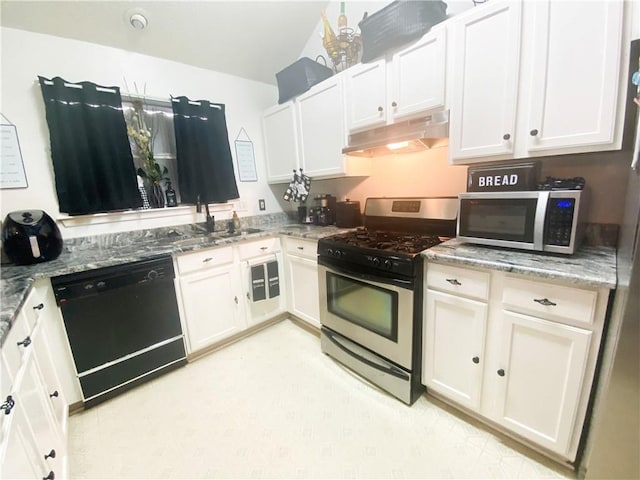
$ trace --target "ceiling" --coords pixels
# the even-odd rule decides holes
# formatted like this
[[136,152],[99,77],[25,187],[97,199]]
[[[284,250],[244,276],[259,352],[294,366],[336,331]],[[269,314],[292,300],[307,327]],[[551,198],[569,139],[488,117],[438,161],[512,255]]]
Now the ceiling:
[[[0,4],[0,24],[4,26],[100,44],[184,63],[275,85],[275,74],[298,59],[303,49],[319,22],[321,12],[328,6],[329,0],[263,1],[227,0],[223,1],[52,1],[2,0]],[[128,21],[132,13],[142,13],[148,20],[147,28],[135,30]]]

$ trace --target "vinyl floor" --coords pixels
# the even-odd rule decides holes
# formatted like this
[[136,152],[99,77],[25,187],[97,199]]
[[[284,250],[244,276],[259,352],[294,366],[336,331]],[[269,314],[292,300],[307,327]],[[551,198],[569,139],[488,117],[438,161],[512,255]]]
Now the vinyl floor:
[[285,320],[115,398],[69,417],[68,473],[71,479],[309,478],[398,479],[408,478],[477,479],[509,478],[534,479],[575,478],[571,472],[491,431],[424,394],[411,408],[352,374],[320,351],[319,338],[290,320]]

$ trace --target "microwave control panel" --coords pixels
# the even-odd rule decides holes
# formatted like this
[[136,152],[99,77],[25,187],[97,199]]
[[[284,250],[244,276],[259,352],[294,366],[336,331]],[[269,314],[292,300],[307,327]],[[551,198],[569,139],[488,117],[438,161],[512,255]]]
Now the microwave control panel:
[[570,245],[575,206],[575,198],[551,198],[547,207],[546,221],[545,226],[544,243],[548,245],[566,246]]

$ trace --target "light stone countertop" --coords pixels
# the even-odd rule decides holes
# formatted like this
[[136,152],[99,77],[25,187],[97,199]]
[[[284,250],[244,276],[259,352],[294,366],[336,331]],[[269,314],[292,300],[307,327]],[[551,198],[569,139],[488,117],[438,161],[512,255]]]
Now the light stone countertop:
[[463,242],[456,239],[452,239],[429,249],[422,253],[427,261],[434,261],[459,266],[475,267],[503,271],[545,279],[552,279],[578,286],[601,287],[612,289],[616,288],[617,275],[616,270],[616,249],[612,247],[582,247],[573,255],[554,254],[543,252],[533,252],[478,245]]

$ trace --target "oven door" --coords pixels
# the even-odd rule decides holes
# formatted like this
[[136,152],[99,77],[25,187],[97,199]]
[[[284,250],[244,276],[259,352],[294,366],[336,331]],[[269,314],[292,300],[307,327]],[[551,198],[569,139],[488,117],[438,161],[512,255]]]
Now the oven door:
[[414,296],[412,283],[400,280],[386,279],[334,265],[328,265],[318,262],[321,324],[385,358],[409,370],[412,366],[413,327],[414,318],[413,305]]

